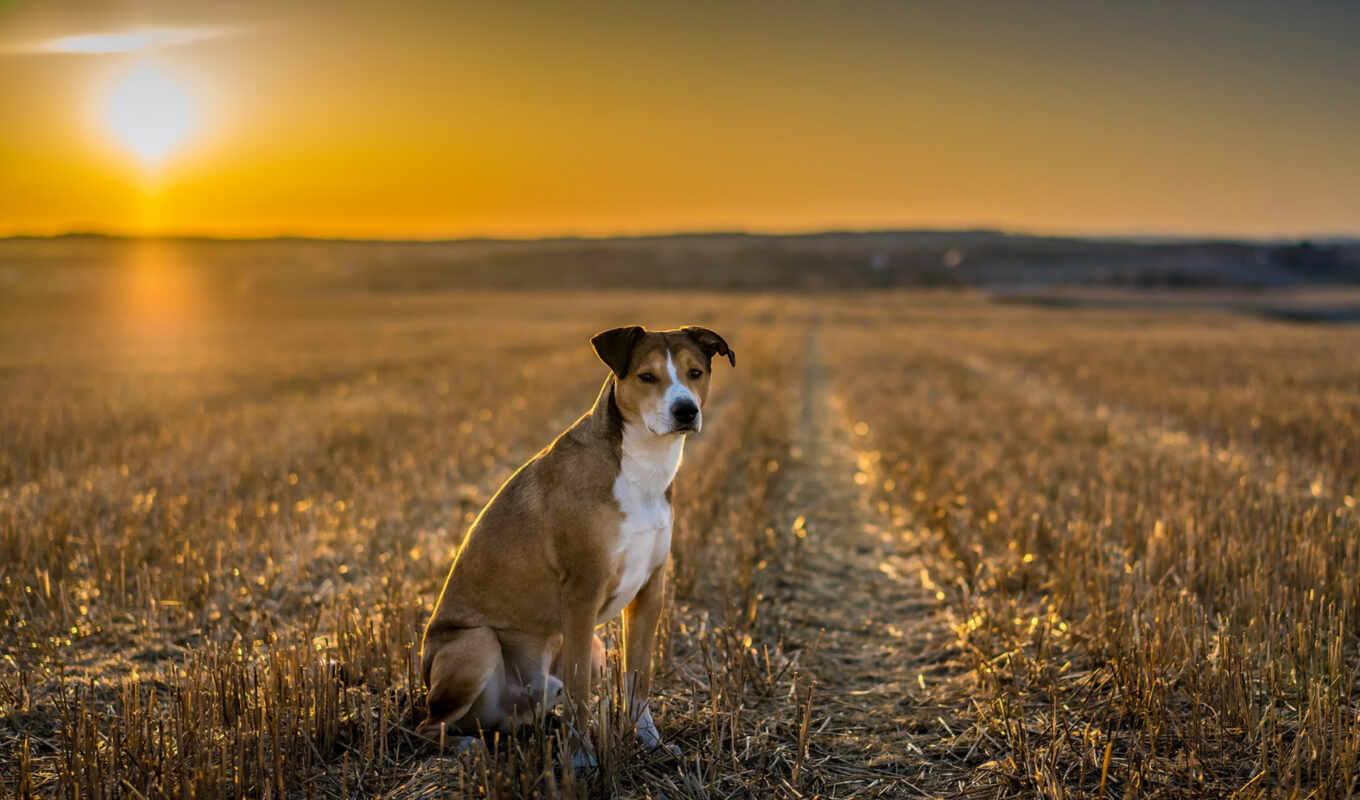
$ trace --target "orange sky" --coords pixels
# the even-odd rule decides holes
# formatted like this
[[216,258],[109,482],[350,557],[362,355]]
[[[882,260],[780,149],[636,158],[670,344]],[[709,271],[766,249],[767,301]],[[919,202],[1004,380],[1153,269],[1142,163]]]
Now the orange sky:
[[[227,235],[413,236],[601,234],[699,230],[989,226],[1047,232],[1280,234],[1360,232],[1360,11],[1345,3],[1096,4],[926,3],[536,3],[92,2],[0,1],[0,235],[88,230]],[[193,131],[152,167],[139,163],[109,127],[107,103],[123,76],[148,65],[183,88],[199,111]],[[150,30],[160,38],[134,52],[62,53],[61,37]]]

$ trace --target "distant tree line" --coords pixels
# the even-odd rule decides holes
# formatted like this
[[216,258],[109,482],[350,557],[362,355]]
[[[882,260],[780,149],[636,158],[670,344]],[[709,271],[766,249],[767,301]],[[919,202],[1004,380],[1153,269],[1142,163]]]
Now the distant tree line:
[[1046,237],[981,230],[848,232],[801,235],[705,234],[608,239],[480,240],[418,242],[378,241],[172,239],[148,241],[88,236],[0,239],[0,297],[38,294],[95,296],[119,285],[124,268],[135,267],[149,245],[160,262],[192,273],[199,288],[228,294],[475,289],[680,289],[817,291],[901,287],[1112,285],[1156,287],[1235,287],[1360,283],[1360,240],[1300,241],[1289,243],[1209,240]]
[[1360,258],[1353,253],[1354,248],[1347,249],[1339,245],[1318,245],[1306,239],[1295,244],[1277,247],[1272,250],[1271,255],[1273,261],[1288,271],[1309,279],[1327,281],[1360,282]]

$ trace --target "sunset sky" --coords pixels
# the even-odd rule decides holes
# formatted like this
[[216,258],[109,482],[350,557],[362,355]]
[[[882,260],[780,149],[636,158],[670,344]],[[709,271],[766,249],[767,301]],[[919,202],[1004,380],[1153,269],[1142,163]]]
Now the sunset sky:
[[1360,4],[1347,2],[1060,3],[962,2],[609,3],[311,2],[83,2],[0,0],[0,235],[81,230],[246,236],[287,234],[362,237],[522,236],[719,230],[792,231],[843,228],[982,226],[1061,233],[1287,235],[1360,233]]

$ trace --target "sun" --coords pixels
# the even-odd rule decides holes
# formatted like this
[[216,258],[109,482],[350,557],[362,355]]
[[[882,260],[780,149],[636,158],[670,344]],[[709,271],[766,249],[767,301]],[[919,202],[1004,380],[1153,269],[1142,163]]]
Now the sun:
[[108,134],[147,167],[159,166],[194,134],[199,126],[199,103],[187,86],[161,67],[153,64],[141,64],[119,76],[110,86],[102,107],[102,122]]

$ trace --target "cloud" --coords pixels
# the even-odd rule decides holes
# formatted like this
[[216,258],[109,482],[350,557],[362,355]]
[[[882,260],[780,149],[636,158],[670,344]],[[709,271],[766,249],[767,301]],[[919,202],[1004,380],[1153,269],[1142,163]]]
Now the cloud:
[[75,54],[92,55],[140,52],[175,47],[236,35],[241,31],[234,27],[158,27],[61,36],[19,44],[4,48],[3,52],[29,54]]

